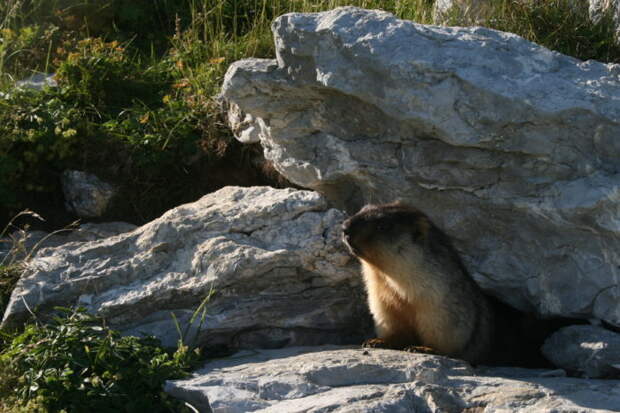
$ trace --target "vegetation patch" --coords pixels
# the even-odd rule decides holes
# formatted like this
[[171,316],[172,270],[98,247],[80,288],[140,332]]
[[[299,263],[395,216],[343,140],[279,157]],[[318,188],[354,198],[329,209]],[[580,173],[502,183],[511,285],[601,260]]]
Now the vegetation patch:
[[87,314],[84,310],[59,309],[62,314],[46,325],[32,324],[26,325],[23,332],[9,334],[3,331],[0,342],[0,411],[13,412],[192,412],[183,403],[168,396],[161,390],[165,380],[185,377],[188,371],[199,359],[197,353],[181,344],[175,352],[165,351],[155,338],[123,337],[117,332],[106,327],[103,321]]
[[22,267],[18,264],[13,265],[0,265],[0,314],[4,314],[8,304],[12,292],[22,272]]
[[495,29],[518,34],[529,40],[542,45],[550,49],[582,60],[595,59],[603,62],[620,63],[620,45],[617,41],[612,8],[601,14],[601,18],[594,22],[589,17],[588,2],[574,2],[562,0],[528,1],[517,0],[492,2],[492,7],[487,11],[485,19],[490,27]]

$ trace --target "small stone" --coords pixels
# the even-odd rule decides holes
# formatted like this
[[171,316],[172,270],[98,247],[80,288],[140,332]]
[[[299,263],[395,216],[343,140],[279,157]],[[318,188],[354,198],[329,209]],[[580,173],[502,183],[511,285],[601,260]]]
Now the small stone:
[[54,74],[36,73],[26,79],[16,82],[16,86],[19,88],[26,88],[38,90],[41,90],[45,87],[57,87],[58,85]]
[[89,218],[102,216],[105,212],[110,202],[116,193],[116,189],[111,185],[101,180],[94,175],[79,171],[73,170],[66,170],[62,176],[62,187],[65,198],[65,205],[67,209],[80,217]]
[[597,326],[585,325],[576,325],[563,328],[557,331],[546,340],[542,348],[543,355],[554,364],[566,370],[579,373],[586,377],[597,378],[620,377],[619,372],[615,366],[620,362],[620,334]]

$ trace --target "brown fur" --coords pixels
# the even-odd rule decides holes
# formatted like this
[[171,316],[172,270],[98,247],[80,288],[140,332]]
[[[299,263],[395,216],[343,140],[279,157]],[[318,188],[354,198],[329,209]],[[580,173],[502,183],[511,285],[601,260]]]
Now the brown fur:
[[360,260],[367,290],[370,310],[373,316],[377,335],[392,347],[419,346],[429,347],[439,354],[464,359],[473,363],[486,362],[491,353],[494,319],[492,305],[467,273],[447,237],[422,213],[414,208],[398,203],[366,206],[343,224],[343,239],[354,255]]

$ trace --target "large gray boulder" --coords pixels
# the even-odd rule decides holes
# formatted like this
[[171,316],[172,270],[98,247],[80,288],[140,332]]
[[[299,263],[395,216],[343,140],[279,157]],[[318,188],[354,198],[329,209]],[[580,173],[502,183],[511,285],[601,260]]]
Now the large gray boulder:
[[618,282],[620,252],[620,65],[578,60],[543,48],[518,36],[489,29],[427,26],[397,19],[389,13],[348,7],[322,13],[286,14],[273,23],[277,60],[251,59],[235,62],[228,70],[222,90],[238,135],[253,127],[246,140],[260,139],[266,157],[290,182],[322,192],[334,205],[353,212],[366,203],[403,199],[427,213],[452,238],[474,278],[485,289],[523,310],[553,315],[599,318],[620,326],[620,288]]
[[389,350],[368,350],[332,347],[315,347],[271,350],[243,351],[229,358],[210,362],[188,379],[167,382],[165,388],[169,394],[188,402],[202,412],[244,413],[253,411],[286,413],[307,412],[405,413],[448,412],[607,412],[616,411],[620,403],[620,380],[589,380],[561,377],[550,377],[556,372],[537,370],[492,368],[474,369],[465,362],[440,357]]
[[[16,324],[28,317],[29,309],[44,312],[56,305],[86,307],[90,312],[106,318],[110,326],[129,334],[152,334],[161,339],[164,345],[175,345],[179,337],[175,324],[178,320],[185,342],[209,347],[221,345],[243,348],[361,342],[370,332],[370,322],[357,267],[340,242],[340,225],[344,217],[342,212],[328,208],[325,199],[316,192],[287,189],[226,187],[195,202],[177,207],[152,222],[130,232],[95,241],[70,243],[54,248],[43,249],[30,260],[13,293],[3,321],[4,325]],[[206,319],[201,312],[192,320],[193,315],[212,290],[214,294],[208,304]]]

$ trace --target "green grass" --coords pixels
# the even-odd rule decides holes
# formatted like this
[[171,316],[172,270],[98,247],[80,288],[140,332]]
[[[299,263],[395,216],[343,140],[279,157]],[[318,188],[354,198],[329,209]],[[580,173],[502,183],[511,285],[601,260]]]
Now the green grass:
[[616,41],[613,20],[613,14],[611,10],[604,14],[598,22],[593,22],[589,19],[586,1],[582,3],[582,7],[572,7],[569,1],[564,0],[526,1],[499,2],[489,12],[487,19],[489,26],[498,30],[513,32],[553,50],[584,60],[593,59],[605,62],[620,63],[620,44]]

